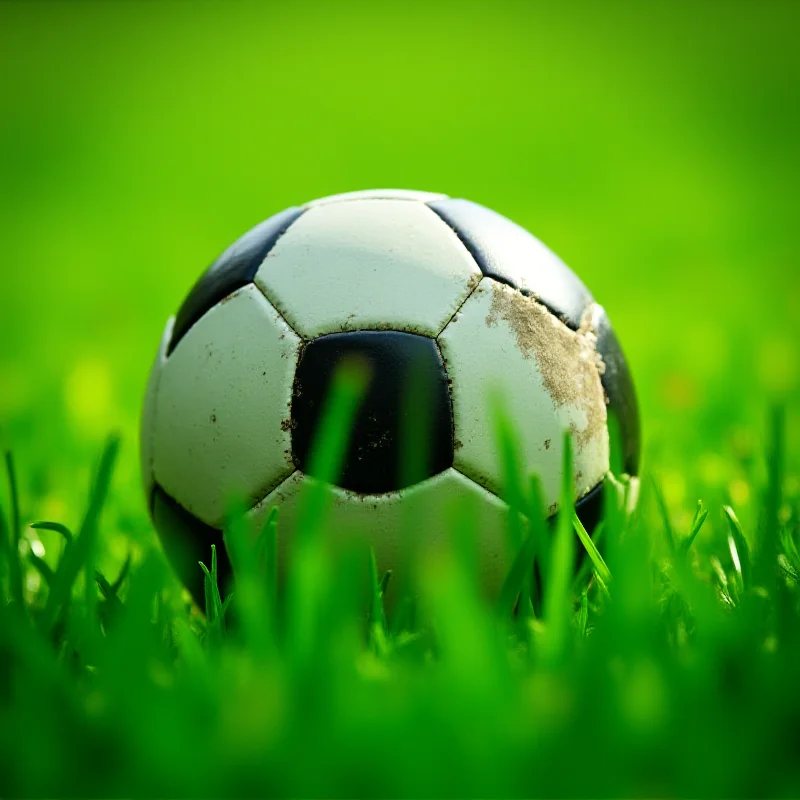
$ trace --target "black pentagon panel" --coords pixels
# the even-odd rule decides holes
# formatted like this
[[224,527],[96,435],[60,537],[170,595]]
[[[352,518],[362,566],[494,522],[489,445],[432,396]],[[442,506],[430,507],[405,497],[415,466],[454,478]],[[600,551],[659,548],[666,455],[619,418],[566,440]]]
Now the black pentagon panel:
[[455,232],[474,258],[484,275],[514,288],[526,295],[535,297],[574,330],[579,328],[583,312],[592,299],[591,293],[578,277],[557,256],[542,258],[544,245],[525,229],[500,214],[478,204],[462,199],[444,199],[427,203]]
[[347,359],[362,360],[369,367],[370,381],[351,432],[348,451],[338,485],[357,493],[374,494],[398,490],[447,469],[453,462],[453,416],[446,371],[436,343],[429,337],[398,331],[356,331],[322,336],[305,345],[297,367],[292,406],[292,450],[295,463],[300,470],[309,472],[314,437],[318,429],[322,410],[337,366]]
[[192,326],[210,309],[234,291],[252,282],[259,267],[278,239],[305,210],[297,208],[289,208],[265,220],[246,233],[223,252],[204,273],[191,290],[177,313],[171,341],[167,352],[168,356]]
[[592,328],[597,338],[597,349],[605,364],[605,370],[601,377],[601,381],[608,400],[608,409],[609,417],[613,417],[618,425],[622,455],[622,464],[625,472],[631,475],[638,475],[639,466],[641,439],[639,409],[633,380],[624,354],[604,309],[596,304],[592,311]]
[[232,570],[223,539],[222,532],[200,521],[168,495],[160,486],[155,485],[151,499],[151,515],[169,562],[200,608],[205,611],[204,588],[204,575],[198,562],[202,562],[211,570],[211,545],[216,545],[219,590],[223,598],[232,590]]

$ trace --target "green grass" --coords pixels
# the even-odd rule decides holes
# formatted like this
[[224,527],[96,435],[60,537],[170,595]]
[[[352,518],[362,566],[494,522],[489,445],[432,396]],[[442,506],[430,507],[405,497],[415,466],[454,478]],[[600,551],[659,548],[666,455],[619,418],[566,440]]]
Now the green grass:
[[[636,512],[627,513],[624,484],[611,485],[599,550],[572,513],[570,482],[563,487],[564,510],[554,527],[524,524],[516,510],[509,513],[509,543],[516,553],[498,603],[489,603],[473,580],[474,542],[455,526],[449,548],[426,552],[415,566],[411,594],[386,615],[381,598],[390,576],[380,576],[369,550],[330,551],[324,520],[324,493],[312,491],[292,551],[285,591],[275,592],[276,538],[282,535],[278,512],[254,535],[240,510],[231,512],[225,535],[238,578],[233,596],[222,598],[217,584],[216,554],[206,566],[206,616],[189,604],[157,549],[147,550],[111,578],[96,570],[96,550],[119,442],[112,438],[99,461],[82,524],[75,535],[55,521],[24,525],[12,458],[7,457],[8,499],[1,507],[2,551],[0,622],[0,789],[3,795],[283,795],[792,796],[800,790],[796,745],[800,724],[796,676],[800,661],[800,517],[797,498],[784,495],[783,416],[775,414],[769,435],[766,483],[751,488],[762,497],[753,529],[744,530],[731,506],[698,509],[686,531],[675,527],[654,482],[646,480]],[[353,371],[339,382],[315,453],[320,475],[335,476],[362,381]],[[534,521],[538,481],[516,497]],[[514,469],[513,443],[506,443],[506,470],[519,488],[527,483]],[[62,544],[37,553],[37,534],[47,530]],[[542,586],[541,605],[528,578],[535,559]],[[583,566],[575,573],[575,552],[585,547]]]

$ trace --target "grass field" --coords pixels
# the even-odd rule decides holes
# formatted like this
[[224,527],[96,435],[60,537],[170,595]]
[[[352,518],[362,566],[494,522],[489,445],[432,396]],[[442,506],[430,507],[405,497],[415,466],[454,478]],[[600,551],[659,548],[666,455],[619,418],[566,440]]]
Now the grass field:
[[[0,795],[480,795],[795,796],[799,793],[800,669],[800,241],[794,208],[800,176],[800,19],[794,3],[509,3],[354,4],[190,3],[8,3],[0,5],[0,443],[13,479],[0,493],[0,699]],[[636,517],[613,514],[605,523],[603,553],[572,579],[570,550],[581,546],[566,515],[551,537],[539,532],[520,559],[538,557],[547,584],[543,602],[512,620],[513,580],[503,609],[486,606],[469,581],[469,529],[419,571],[420,608],[414,617],[384,619],[373,597],[381,587],[363,552],[332,563],[324,545],[324,521],[311,526],[288,606],[278,613],[264,583],[245,573],[233,602],[238,624],[225,625],[212,590],[210,620],[190,609],[162,558],[141,497],[136,440],[143,385],[164,324],[202,268],[236,236],[273,212],[316,196],[376,185],[429,189],[481,201],[530,228],[578,272],[610,314],[631,362],[642,407],[645,449],[642,501]],[[270,553],[274,531],[267,529],[259,542]],[[246,540],[234,514],[232,542]]]

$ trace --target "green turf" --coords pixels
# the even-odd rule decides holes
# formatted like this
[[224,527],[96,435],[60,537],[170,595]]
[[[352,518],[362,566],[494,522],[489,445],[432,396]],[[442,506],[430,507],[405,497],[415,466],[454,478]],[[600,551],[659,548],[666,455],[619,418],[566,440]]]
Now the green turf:
[[[374,3],[0,3],[0,451],[14,452],[0,496],[0,572],[6,604],[0,605],[0,795],[469,794],[797,795],[797,698],[800,465],[800,260],[795,197],[800,178],[800,16],[794,2],[478,2]],[[426,561],[417,578],[423,603],[402,602],[385,618],[377,599],[387,578],[359,551],[331,564],[320,548],[322,503],[307,517],[307,544],[283,609],[263,575],[275,573],[276,519],[257,532],[258,556],[241,549],[237,593],[227,613],[211,585],[212,621],[190,612],[160,554],[141,496],[136,442],[141,396],[163,326],[203,267],[241,232],[281,208],[329,193],[376,186],[438,190],[484,203],[523,223],[566,259],[607,309],[629,356],[642,405],[646,448],[640,516],[630,524],[612,514],[575,576],[564,571],[570,551],[586,547],[568,517],[556,532],[512,523],[508,539],[518,554],[497,604],[482,604],[471,589],[475,532],[468,511],[454,510],[453,548]],[[513,433],[497,413],[511,501],[537,520],[537,484],[514,467]],[[233,513],[228,546],[245,541],[240,516]],[[551,581],[530,578],[534,558]],[[518,623],[509,621],[519,593]]]
[[[508,515],[512,564],[498,603],[488,604],[474,578],[474,544],[455,525],[448,546],[422,550],[409,589],[387,614],[381,598],[391,575],[381,577],[363,545],[333,552],[325,525],[324,493],[315,487],[305,496],[305,520],[297,529],[284,591],[275,594],[275,546],[282,529],[273,514],[260,533],[251,531],[241,511],[231,511],[225,537],[238,578],[233,595],[220,596],[215,552],[204,570],[206,617],[193,609],[155,548],[111,580],[95,569],[97,544],[119,442],[112,438],[101,458],[83,520],[76,534],[52,521],[22,529],[12,459],[8,458],[9,500],[2,508],[3,551],[0,616],[1,768],[3,795],[28,795],[464,795],[792,796],[800,790],[796,745],[800,731],[800,698],[794,688],[800,657],[800,516],[797,499],[784,496],[783,413],[775,412],[768,442],[769,479],[759,488],[759,523],[745,532],[730,505],[715,511],[721,525],[701,539],[709,514],[700,505],[687,531],[675,528],[655,485],[645,485],[636,512],[626,513],[628,482],[609,483],[601,553],[572,513],[572,481],[566,480],[556,526],[518,524],[516,510]],[[331,402],[315,457],[321,474],[334,475],[360,380],[351,376]],[[33,536],[48,529],[61,540],[58,557],[41,558]],[[536,521],[536,481],[517,495],[527,514]],[[576,575],[575,552],[582,543],[588,553]],[[540,592],[528,580],[536,560]],[[566,446],[564,472],[569,476],[570,446]]]

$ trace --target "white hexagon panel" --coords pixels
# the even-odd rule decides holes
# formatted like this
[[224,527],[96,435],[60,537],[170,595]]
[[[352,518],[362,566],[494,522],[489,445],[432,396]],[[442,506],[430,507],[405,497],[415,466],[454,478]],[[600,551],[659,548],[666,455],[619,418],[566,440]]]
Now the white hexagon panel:
[[294,329],[305,339],[333,332],[360,330],[400,330],[436,337],[480,279],[480,269],[454,231],[425,203],[393,198],[343,200],[312,206],[288,228],[265,258],[254,277],[257,284]]
[[455,435],[455,467],[493,492],[503,494],[503,479],[490,399],[497,394],[510,415],[526,471],[538,474],[542,482],[545,500],[551,512],[556,510],[562,473],[563,433],[566,428],[573,433],[576,498],[585,495],[601,481],[609,466],[609,444],[606,420],[606,402],[601,380],[602,361],[598,358],[593,334],[587,330],[572,331],[539,302],[502,283],[485,277],[438,339],[451,382]]
[[[481,584],[490,596],[498,592],[508,567],[506,522],[509,511],[506,503],[452,467],[432,477],[400,491],[372,495],[359,494],[337,487],[327,487],[326,535],[335,537],[334,546],[350,541],[363,541],[374,549],[377,565],[381,571],[395,567],[413,550],[422,552],[451,544],[452,523],[459,511],[469,519],[478,538],[476,564]],[[298,470],[281,484],[250,512],[254,527],[259,530],[272,506],[278,506],[280,533],[278,540],[279,565],[286,565],[304,494],[315,481]]]
[[181,506],[207,525],[220,527],[230,498],[238,497],[254,504],[293,471],[289,420],[292,387],[301,341],[253,283],[229,294],[191,326],[161,368],[153,414],[152,461],[155,480]]

